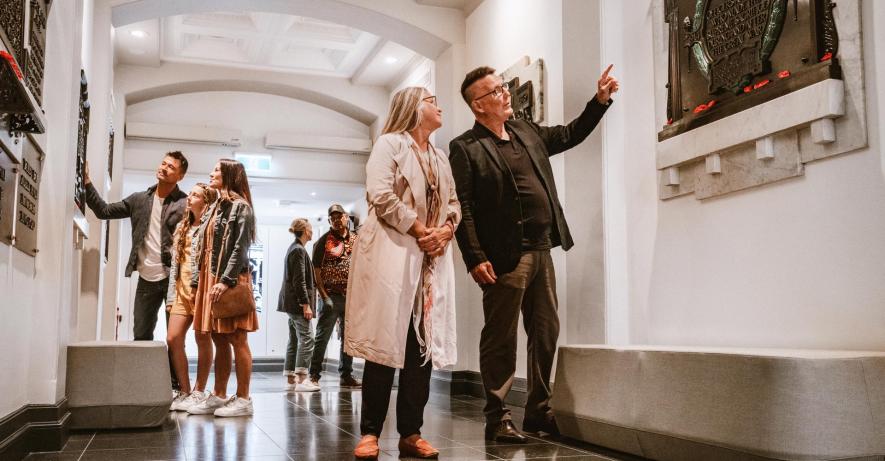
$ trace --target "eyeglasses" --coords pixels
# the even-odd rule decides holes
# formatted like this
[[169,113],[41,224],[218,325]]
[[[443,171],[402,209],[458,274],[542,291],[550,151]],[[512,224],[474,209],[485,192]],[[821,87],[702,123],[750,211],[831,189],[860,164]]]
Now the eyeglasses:
[[429,96],[424,98],[421,100],[429,103],[435,106],[437,106],[437,96]]
[[494,94],[495,98],[501,97],[503,93],[509,89],[509,84],[506,82],[501,83],[503,84],[497,86],[491,91],[473,99],[474,102],[485,97]]

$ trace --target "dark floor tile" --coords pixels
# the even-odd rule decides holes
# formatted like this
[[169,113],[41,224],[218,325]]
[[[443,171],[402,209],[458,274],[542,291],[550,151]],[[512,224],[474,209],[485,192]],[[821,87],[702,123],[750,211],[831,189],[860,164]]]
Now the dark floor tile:
[[579,450],[561,445],[550,443],[511,445],[498,445],[482,447],[474,447],[501,458],[512,459],[558,458],[565,456],[581,456],[588,455],[589,453]]
[[25,456],[24,461],[76,461],[80,458],[80,453],[49,452],[45,453],[30,453],[26,458]]
[[67,453],[80,453],[85,449],[92,439],[92,434],[87,438],[69,438],[63,447],[61,451]]
[[102,437],[102,434],[98,434],[89,444],[88,451],[96,450],[115,449],[158,448],[178,448],[182,446],[182,439],[176,432],[175,435],[166,434],[146,435],[138,435],[127,437]]
[[80,461],[143,461],[166,460],[174,460],[185,459],[185,454],[183,448],[169,448],[154,447],[150,448],[143,448],[108,450],[91,450],[87,449],[80,458]]

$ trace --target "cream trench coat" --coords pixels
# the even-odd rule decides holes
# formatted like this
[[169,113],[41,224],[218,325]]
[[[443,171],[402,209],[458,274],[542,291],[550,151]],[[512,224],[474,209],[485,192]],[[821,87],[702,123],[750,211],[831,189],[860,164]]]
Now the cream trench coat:
[[[412,312],[421,275],[423,253],[414,238],[407,233],[416,219],[426,220],[425,178],[416,155],[417,145],[408,133],[384,134],[376,141],[367,164],[367,190],[368,216],[359,230],[359,237],[352,253],[346,302],[344,350],[347,354],[394,368],[403,368],[408,328],[412,327]],[[435,369],[453,365],[457,360],[456,343],[453,250],[450,241],[444,254],[438,258],[434,274],[434,303],[431,312],[431,341],[429,345],[432,363]],[[438,222],[425,224],[430,227],[442,226],[448,218],[457,226],[462,216],[449,163],[444,153],[431,146],[431,158],[437,175],[442,201]]]

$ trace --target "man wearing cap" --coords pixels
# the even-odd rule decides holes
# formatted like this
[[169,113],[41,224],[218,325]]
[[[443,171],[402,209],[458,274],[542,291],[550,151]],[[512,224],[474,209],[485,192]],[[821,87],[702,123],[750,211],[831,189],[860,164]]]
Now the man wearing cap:
[[[336,324],[340,320],[340,328],[343,335],[347,285],[352,251],[358,236],[349,230],[349,216],[340,204],[333,204],[328,211],[330,230],[321,236],[315,244],[312,257],[317,287],[322,299],[322,306],[318,318],[314,348],[309,371],[311,381],[317,385],[321,375],[327,344]],[[340,387],[361,388],[361,383],[352,376],[352,357],[344,353],[342,342],[339,361]]]

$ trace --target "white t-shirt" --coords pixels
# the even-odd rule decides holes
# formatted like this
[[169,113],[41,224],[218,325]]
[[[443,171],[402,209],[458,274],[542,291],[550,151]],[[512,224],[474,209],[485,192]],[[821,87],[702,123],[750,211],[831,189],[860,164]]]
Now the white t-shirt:
[[138,260],[137,269],[140,277],[148,281],[154,282],[159,281],[165,278],[169,275],[162,262],[161,251],[162,253],[162,239],[161,228],[162,208],[163,202],[155,192],[153,199],[149,229],[144,241],[138,251]]

